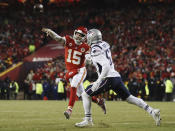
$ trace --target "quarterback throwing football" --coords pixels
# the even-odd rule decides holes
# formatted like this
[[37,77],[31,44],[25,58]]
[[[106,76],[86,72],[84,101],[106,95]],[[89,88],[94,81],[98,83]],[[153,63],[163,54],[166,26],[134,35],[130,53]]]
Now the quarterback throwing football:
[[[88,44],[85,43],[87,35],[87,28],[83,27],[78,27],[74,32],[73,38],[72,36],[67,35],[63,37],[60,36],[50,29],[46,28],[44,28],[41,30],[47,34],[47,35],[51,37],[58,42],[64,45],[65,47],[65,63],[67,71],[66,75],[65,77],[68,82],[70,82],[71,87],[70,91],[70,95],[68,107],[64,114],[67,120],[68,119],[69,119],[72,113],[72,111],[76,98],[76,96],[80,97],[84,89],[83,84],[83,82],[86,76],[87,72],[85,66],[85,56],[89,50],[89,48]],[[106,109],[105,105],[104,100],[103,98],[99,98],[93,97],[92,101],[96,103],[103,109],[104,113],[106,113]]]

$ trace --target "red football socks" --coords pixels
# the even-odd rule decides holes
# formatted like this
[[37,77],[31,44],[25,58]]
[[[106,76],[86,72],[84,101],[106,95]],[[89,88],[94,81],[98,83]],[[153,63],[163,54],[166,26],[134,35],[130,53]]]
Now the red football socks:
[[77,88],[73,87],[71,87],[70,90],[70,95],[68,108],[73,108],[74,104],[76,100],[76,96],[77,98],[76,94]]

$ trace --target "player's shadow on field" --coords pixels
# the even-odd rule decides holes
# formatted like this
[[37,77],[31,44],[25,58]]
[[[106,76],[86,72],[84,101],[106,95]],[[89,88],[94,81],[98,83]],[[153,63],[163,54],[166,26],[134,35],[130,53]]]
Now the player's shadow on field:
[[97,127],[100,128],[110,128],[111,126],[110,125],[103,122],[98,122],[100,123],[96,123]]

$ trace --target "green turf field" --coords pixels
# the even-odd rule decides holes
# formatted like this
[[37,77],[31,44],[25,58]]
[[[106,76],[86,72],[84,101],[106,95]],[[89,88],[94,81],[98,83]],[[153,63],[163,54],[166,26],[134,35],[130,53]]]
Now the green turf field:
[[146,112],[139,108],[125,102],[112,101],[114,102],[108,101],[106,102],[107,108],[107,113],[108,114],[104,115],[100,108],[96,105],[92,103],[92,109],[94,124],[96,124],[92,127],[86,128],[80,128],[74,127],[74,123],[82,121],[83,116],[84,113],[81,101],[78,101],[75,105],[72,116],[70,120],[66,120],[63,115],[63,113],[66,108],[68,101],[9,101],[0,101],[0,131],[175,131],[175,103],[171,102],[148,102],[151,106],[161,108],[162,125],[160,127],[156,127],[154,122],[152,118]]

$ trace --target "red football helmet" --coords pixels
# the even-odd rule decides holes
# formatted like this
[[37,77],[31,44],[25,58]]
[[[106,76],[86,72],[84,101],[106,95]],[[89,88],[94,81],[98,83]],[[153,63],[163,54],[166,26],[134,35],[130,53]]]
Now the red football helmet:
[[87,33],[87,28],[86,28],[82,26],[80,27],[78,27],[74,32],[73,38],[75,41],[75,43],[79,45],[83,43],[81,42],[85,42],[86,41]]

